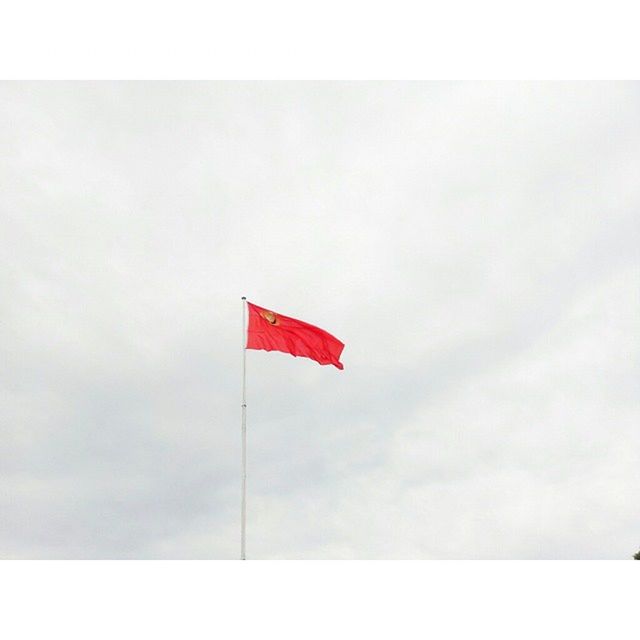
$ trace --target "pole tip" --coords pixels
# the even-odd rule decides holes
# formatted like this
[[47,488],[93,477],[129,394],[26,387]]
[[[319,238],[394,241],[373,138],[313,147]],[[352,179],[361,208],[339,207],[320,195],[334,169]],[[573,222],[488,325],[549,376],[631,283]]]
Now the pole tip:
[[246,297],[244,296],[243,295],[241,299],[243,300],[246,300]]

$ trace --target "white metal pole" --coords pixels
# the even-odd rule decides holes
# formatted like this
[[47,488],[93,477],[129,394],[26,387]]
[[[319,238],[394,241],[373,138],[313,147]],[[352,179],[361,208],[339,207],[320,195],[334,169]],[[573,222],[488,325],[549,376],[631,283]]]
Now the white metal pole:
[[242,471],[241,524],[241,560],[246,560],[246,461],[246,370],[246,297],[242,296],[243,311],[242,318],[242,344],[243,356],[242,379],[242,430],[241,434],[242,442]]

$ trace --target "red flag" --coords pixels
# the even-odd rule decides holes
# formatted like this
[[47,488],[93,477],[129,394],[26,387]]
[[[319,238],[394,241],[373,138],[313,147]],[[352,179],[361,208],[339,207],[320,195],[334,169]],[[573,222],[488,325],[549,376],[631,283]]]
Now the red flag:
[[338,361],[344,348],[343,343],[322,329],[301,321],[274,312],[251,303],[247,302],[249,314],[248,334],[246,348],[255,350],[278,351],[289,353],[294,356],[308,357],[323,365],[331,364],[341,370],[345,367]]

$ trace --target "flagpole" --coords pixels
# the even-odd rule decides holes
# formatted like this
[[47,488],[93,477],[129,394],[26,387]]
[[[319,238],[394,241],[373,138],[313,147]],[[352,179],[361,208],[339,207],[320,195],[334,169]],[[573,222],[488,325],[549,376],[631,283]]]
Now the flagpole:
[[241,490],[242,494],[241,499],[241,560],[246,560],[246,461],[246,364],[246,297],[242,296],[242,306],[243,310],[242,317],[242,347],[243,351],[242,380],[242,427],[241,431],[242,447],[242,486]]

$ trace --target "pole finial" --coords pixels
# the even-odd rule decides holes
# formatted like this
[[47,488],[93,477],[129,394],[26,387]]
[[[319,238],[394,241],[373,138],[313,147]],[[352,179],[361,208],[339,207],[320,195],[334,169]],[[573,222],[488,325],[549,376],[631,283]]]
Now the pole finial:
[[244,296],[243,295],[241,299],[243,300],[246,300],[246,297]]

